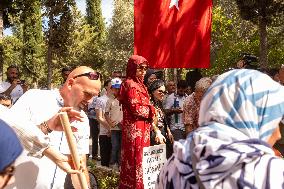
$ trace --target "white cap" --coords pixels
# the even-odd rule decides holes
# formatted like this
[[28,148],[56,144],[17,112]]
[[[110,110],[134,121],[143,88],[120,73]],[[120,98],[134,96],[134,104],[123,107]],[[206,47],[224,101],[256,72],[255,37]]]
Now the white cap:
[[113,78],[111,81],[111,86],[112,88],[116,88],[119,89],[121,85],[122,82],[120,78]]

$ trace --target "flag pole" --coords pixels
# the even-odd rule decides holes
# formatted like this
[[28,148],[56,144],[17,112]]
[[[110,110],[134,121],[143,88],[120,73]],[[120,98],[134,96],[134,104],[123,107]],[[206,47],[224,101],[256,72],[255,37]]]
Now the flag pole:
[[[73,136],[73,132],[72,132],[68,116],[66,112],[60,112],[59,114],[60,120],[64,130],[69,148],[70,149],[70,153],[73,161],[74,166],[76,170],[80,170],[80,158],[77,150],[76,143]],[[76,175],[78,175],[80,185],[82,189],[88,189],[88,186],[86,178],[83,172],[80,171],[80,173]]]

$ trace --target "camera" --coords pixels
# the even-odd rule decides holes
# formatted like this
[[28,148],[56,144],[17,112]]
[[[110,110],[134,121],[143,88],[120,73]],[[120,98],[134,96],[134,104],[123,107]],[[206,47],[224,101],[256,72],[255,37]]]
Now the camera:
[[245,61],[244,62],[244,67],[248,69],[257,69],[258,67],[258,65],[256,64],[258,60],[258,59],[259,58],[254,55],[246,53],[243,53],[243,56],[241,60]]
[[20,80],[20,84],[22,85],[25,84],[25,80]]

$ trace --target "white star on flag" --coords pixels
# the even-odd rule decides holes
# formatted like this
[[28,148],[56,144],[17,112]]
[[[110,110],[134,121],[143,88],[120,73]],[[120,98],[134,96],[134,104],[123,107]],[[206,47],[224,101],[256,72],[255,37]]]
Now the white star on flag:
[[178,3],[179,0],[171,0],[169,7],[170,8],[172,8],[174,5],[177,9],[178,10],[179,10]]

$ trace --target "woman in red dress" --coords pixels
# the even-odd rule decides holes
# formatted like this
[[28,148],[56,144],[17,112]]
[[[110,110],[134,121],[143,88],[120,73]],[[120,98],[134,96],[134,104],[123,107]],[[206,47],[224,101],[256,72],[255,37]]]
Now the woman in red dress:
[[142,159],[143,147],[150,146],[150,130],[153,119],[155,113],[155,109],[150,103],[149,97],[147,89],[143,83],[144,76],[148,67],[148,63],[146,59],[141,56],[134,55],[129,58],[126,73],[126,80],[122,83],[120,93],[120,102],[122,105],[123,112],[122,133],[121,167],[120,178],[120,183],[119,187],[122,189],[143,189],[143,180]]

